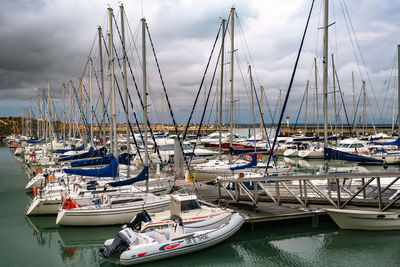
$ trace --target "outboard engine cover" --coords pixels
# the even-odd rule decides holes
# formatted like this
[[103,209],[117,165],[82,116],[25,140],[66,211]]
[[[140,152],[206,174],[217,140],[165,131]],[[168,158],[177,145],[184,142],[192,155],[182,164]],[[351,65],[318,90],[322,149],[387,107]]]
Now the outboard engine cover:
[[142,223],[143,222],[145,222],[146,223],[151,221],[151,217],[150,216],[147,212],[148,211],[144,210],[138,213],[133,221],[127,225],[128,227],[133,229],[137,231],[140,231]]
[[118,233],[111,244],[112,245],[105,245],[105,247],[100,249],[100,255],[106,258],[110,257],[113,254],[117,252],[121,253],[124,251],[129,249],[130,245],[134,243],[136,240],[136,235],[131,228],[126,228],[118,232]]

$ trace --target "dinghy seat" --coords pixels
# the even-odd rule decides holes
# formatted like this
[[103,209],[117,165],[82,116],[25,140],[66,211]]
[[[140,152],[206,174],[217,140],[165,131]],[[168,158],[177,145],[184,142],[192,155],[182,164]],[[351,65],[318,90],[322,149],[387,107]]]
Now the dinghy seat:
[[163,231],[159,229],[155,229],[154,232],[154,236],[153,236],[155,241],[161,244],[162,243],[166,243],[168,240],[166,236],[165,232],[163,232]]

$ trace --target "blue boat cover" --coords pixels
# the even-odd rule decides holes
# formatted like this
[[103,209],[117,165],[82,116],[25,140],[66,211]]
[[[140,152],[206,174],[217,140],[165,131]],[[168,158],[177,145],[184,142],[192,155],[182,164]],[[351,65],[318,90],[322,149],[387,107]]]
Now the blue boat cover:
[[56,149],[51,152],[55,153],[65,153],[71,151],[80,151],[84,150],[84,146],[83,144],[79,147],[74,147],[70,149]]
[[232,171],[239,170],[249,168],[257,165],[257,155],[255,152],[252,157],[252,158],[251,162],[248,163],[244,165],[233,167],[229,169]]
[[90,158],[99,157],[103,157],[106,155],[107,151],[107,150],[105,147],[95,150],[91,147],[88,152],[87,152],[80,154],[71,156],[67,156],[59,157],[58,161],[68,161],[73,160]]
[[107,183],[109,185],[113,187],[123,186],[128,185],[141,181],[148,180],[148,167],[144,167],[140,174],[135,177],[120,181]]
[[72,174],[84,176],[99,177],[114,177],[118,176],[118,163],[116,159],[114,158],[111,162],[110,164],[103,168],[95,169],[63,169],[64,172],[68,174]]
[[324,160],[339,160],[355,162],[363,163],[374,162],[383,163],[383,160],[375,159],[375,158],[358,155],[353,154],[340,151],[329,148],[325,148],[324,153]]
[[400,146],[400,137],[398,138],[394,141],[390,142],[372,142],[373,144],[378,145],[393,145]]
[[27,143],[32,144],[41,143],[45,141],[47,139],[41,139],[39,140],[28,140]]
[[[71,167],[80,167],[89,166],[104,165],[108,164],[114,159],[114,155],[112,153],[100,158],[98,158],[84,159],[71,162]],[[133,155],[127,153],[123,153],[118,156],[118,163],[121,164],[125,165],[129,165],[130,161],[133,156]]]

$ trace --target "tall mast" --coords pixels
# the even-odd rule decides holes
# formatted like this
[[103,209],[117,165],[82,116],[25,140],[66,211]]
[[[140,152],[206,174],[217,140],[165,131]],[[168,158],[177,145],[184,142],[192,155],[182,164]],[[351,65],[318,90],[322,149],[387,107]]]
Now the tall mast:
[[91,147],[94,147],[93,141],[94,137],[93,126],[93,109],[92,100],[93,96],[92,95],[92,78],[93,62],[91,57],[89,57],[89,96],[89,102],[90,120],[90,135],[91,133],[90,142]]
[[[146,58],[146,19],[142,17],[141,21],[142,25],[142,61],[143,83],[143,91],[144,117],[144,132],[145,152],[145,156],[144,167],[148,167],[149,162],[148,161],[148,145],[147,124],[147,85]],[[146,179],[146,180],[146,191],[147,193],[149,188],[148,179]]]
[[254,103],[254,94],[253,86],[253,81],[251,69],[251,68],[250,64],[248,68],[249,69],[250,81],[250,85],[251,101],[252,115],[253,133],[254,148],[254,152],[256,152],[256,139],[255,124],[255,120]]
[[263,103],[264,87],[262,86],[260,86],[260,107],[261,111],[260,116],[260,131],[262,138],[263,139],[264,139],[263,124],[263,113],[264,115],[263,108]]
[[69,96],[70,100],[69,107],[69,146],[73,145],[72,144],[72,134],[73,116],[73,90],[72,92],[73,88],[72,80],[70,80],[69,83]]
[[40,123],[41,119],[40,106],[40,95],[39,95],[37,107],[36,106],[37,110],[37,136],[39,140],[40,138]]
[[[329,12],[328,5],[328,0],[325,0],[325,9],[324,26],[324,30],[323,59],[323,102],[324,124],[324,151],[327,147],[328,143],[328,127],[327,120],[328,122],[327,112],[327,108],[328,102],[327,104],[328,71],[328,10]],[[326,174],[328,170],[328,161],[324,159],[324,168]]]
[[[123,64],[124,84],[124,92],[125,112],[126,126],[127,152],[129,155],[130,149],[130,140],[129,121],[129,113],[128,96],[127,75],[127,69],[126,62],[127,58],[126,51],[125,32],[124,25],[124,8],[122,4],[120,5],[121,21],[121,28],[123,56]],[[129,176],[129,169],[131,168],[128,168],[127,176]]]
[[[233,82],[234,70],[234,24],[235,8],[231,8],[231,50],[230,71],[230,140],[229,138],[230,147],[232,147],[233,139],[233,90],[233,86],[234,80]],[[230,154],[229,159],[229,163],[232,163],[232,157]]]
[[100,70],[100,75],[101,95],[101,100],[102,106],[101,104],[102,116],[101,127],[100,136],[103,140],[104,144],[105,142],[105,101],[104,96],[105,92],[104,83],[104,74],[103,63],[102,44],[102,29],[99,25],[98,30],[99,50]]
[[47,136],[48,138],[47,134],[48,130],[47,132],[47,118],[46,113],[47,115],[46,108],[46,97],[45,90],[42,91],[43,95],[42,107],[43,119],[43,134],[44,140],[45,138],[47,142]]
[[221,73],[220,82],[219,101],[219,121],[218,119],[219,125],[219,159],[221,159],[222,153],[222,149],[221,145],[222,141],[222,113],[223,85],[224,70],[224,66],[225,44],[225,26],[226,20],[222,18],[222,34],[221,53]]
[[319,101],[318,88],[318,80],[317,65],[316,58],[314,58],[314,62],[315,78],[315,88],[316,106],[316,112],[317,130],[317,134],[319,137],[319,106],[318,99]]
[[392,115],[392,129],[391,133],[393,137],[394,136],[395,122],[395,112],[396,100],[395,95],[396,97],[396,85],[394,80],[393,91],[393,98]]
[[366,127],[365,128],[366,117],[365,119],[366,115],[366,96],[365,85],[365,81],[362,81],[363,98],[363,102],[362,117],[362,135],[365,135],[365,129]]
[[307,134],[307,130],[308,114],[308,94],[309,84],[309,80],[307,80],[305,96],[305,102],[306,100],[305,109],[305,118],[304,131],[305,135]]
[[62,114],[63,126],[63,146],[65,147],[66,140],[65,139],[65,130],[66,132],[65,125],[65,94],[66,88],[64,82],[62,85],[63,91],[62,89],[63,100],[62,107],[63,111],[62,112],[63,116]]
[[333,91],[334,109],[334,121],[335,125],[334,130],[334,134],[338,135],[337,134],[337,115],[336,98],[336,91],[335,74],[334,56],[335,55],[331,54],[332,62],[332,75],[333,87]]
[[400,136],[400,45],[398,45],[398,136]]
[[53,146],[52,139],[52,133],[51,128],[52,130],[51,121],[50,104],[50,82],[48,82],[48,91],[47,108],[48,118],[49,128],[48,126],[49,133],[49,137],[51,149],[50,151],[52,155]]
[[[79,88],[80,96],[80,107],[81,119],[79,124],[78,122],[78,128],[81,134],[81,136],[83,143],[86,148],[87,144],[87,136],[85,130],[84,117],[83,98],[83,82],[82,77],[78,77]],[[84,127],[81,127],[82,126]]]
[[[354,76],[354,70],[352,73],[352,81],[353,97],[353,113],[354,127],[356,124],[356,117],[355,119],[356,113],[356,106],[355,91]],[[354,130],[356,130],[355,128]]]
[[118,153],[117,134],[117,130],[116,109],[116,104],[115,87],[114,66],[114,56],[113,49],[114,51],[113,42],[113,31],[112,22],[113,10],[110,8],[108,9],[109,13],[109,61],[110,65],[111,97],[111,122],[112,126],[113,148],[113,152],[115,157],[118,158]]

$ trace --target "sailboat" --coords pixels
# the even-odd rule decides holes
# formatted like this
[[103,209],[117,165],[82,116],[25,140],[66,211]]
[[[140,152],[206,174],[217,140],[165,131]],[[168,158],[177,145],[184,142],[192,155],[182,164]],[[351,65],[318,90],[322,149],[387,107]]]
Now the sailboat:
[[[153,212],[162,211],[168,209],[171,199],[167,196],[159,196],[149,193],[148,151],[147,132],[147,89],[146,74],[146,57],[145,50],[146,40],[145,36],[146,32],[146,21],[143,17],[141,21],[142,27],[142,43],[143,55],[142,59],[143,77],[144,118],[145,124],[144,136],[145,150],[144,167],[141,173],[136,177],[116,182],[108,183],[109,186],[116,187],[122,186],[132,182],[142,180],[146,182],[146,192],[128,195],[111,195],[105,194],[99,199],[94,199],[92,203],[86,203],[82,205],[67,206],[63,206],[58,213],[56,223],[60,225],[87,226],[112,225],[128,223],[136,214],[144,209]],[[114,69],[114,60],[113,49],[109,49],[109,63],[111,75],[111,80],[110,84],[111,88],[111,118],[113,135],[112,142],[113,153],[118,154],[117,138],[116,115]],[[109,20],[109,47],[113,47],[112,23],[113,17],[113,11],[110,7],[108,10]],[[119,15],[124,16],[123,6],[121,5],[121,11]],[[123,37],[123,47],[125,51],[124,35]],[[121,23],[125,19],[121,17]],[[123,29],[123,22],[121,26]]]
[[[343,229],[364,230],[400,230],[400,213],[394,212],[371,211],[356,209],[326,209],[327,212],[339,227]],[[328,35],[328,0],[325,0],[324,38],[324,74],[323,78],[324,82],[324,140],[325,138],[324,147],[327,150],[326,142],[327,144],[327,113],[326,115],[327,107],[327,49]],[[327,164],[328,160],[325,156],[325,169],[327,172]],[[399,54],[399,61],[400,59],[400,46],[398,46]],[[400,119],[399,121],[399,130],[400,128]],[[325,153],[327,153],[325,149]],[[400,68],[399,73],[400,75]]]

